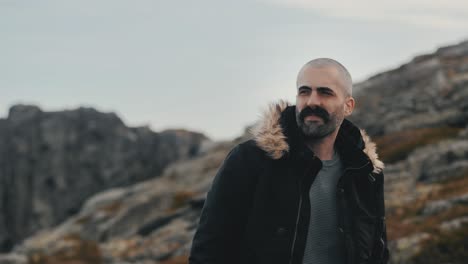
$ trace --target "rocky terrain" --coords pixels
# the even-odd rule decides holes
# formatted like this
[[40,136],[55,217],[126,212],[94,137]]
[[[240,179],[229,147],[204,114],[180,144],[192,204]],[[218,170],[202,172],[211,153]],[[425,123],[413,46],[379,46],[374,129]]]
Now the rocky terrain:
[[[438,263],[465,263],[468,255],[468,41],[453,46],[441,48],[432,54],[420,56],[397,69],[382,73],[358,84],[357,94],[358,108],[352,120],[366,129],[377,143],[380,155],[386,163],[385,173],[386,213],[391,263]],[[116,187],[97,193],[86,200],[80,210],[55,227],[44,228],[18,245],[10,253],[0,257],[0,263],[28,263],[32,264],[73,263],[148,263],[163,264],[186,263],[205,195],[218,168],[228,152],[233,146],[249,137],[248,133],[230,142],[213,142],[204,145],[197,156],[189,160],[180,160],[166,167],[160,176],[125,187]]]
[[85,108],[56,112],[44,112],[36,106],[16,105],[10,108],[8,117],[0,120],[0,212],[0,251],[9,251],[15,243],[41,229],[53,226],[77,213],[86,199],[96,193],[110,188],[127,186],[159,176],[167,165],[174,161],[195,156],[200,149],[202,143],[208,139],[202,134],[180,130],[171,130],[155,133],[146,127],[128,128],[114,113],[101,113],[91,108]]
[[387,229],[390,241],[391,263],[465,263],[468,255],[468,94],[468,40],[456,45],[440,48],[435,53],[420,56],[396,69],[379,74],[362,83],[356,85],[358,108],[351,120],[362,125],[372,135],[379,148],[379,153],[386,163],[385,174],[385,183],[387,214]]
[[468,124],[468,73],[468,41],[452,46],[440,48],[435,53],[416,57],[412,61],[393,70],[376,75],[365,81],[356,85],[354,89],[358,91],[357,110],[353,115],[353,120],[365,127],[371,135],[383,135],[398,131],[427,127],[439,127],[444,126],[463,127]]

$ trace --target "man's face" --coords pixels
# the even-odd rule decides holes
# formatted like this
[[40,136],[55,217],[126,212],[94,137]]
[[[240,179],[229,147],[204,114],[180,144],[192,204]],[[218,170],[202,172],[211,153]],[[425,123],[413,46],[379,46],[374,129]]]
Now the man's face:
[[339,71],[333,67],[314,67],[306,66],[301,71],[298,77],[297,83],[296,112],[296,122],[306,138],[313,139],[321,139],[331,134],[339,128],[345,116],[350,115],[354,107],[354,99],[345,95],[344,80]]

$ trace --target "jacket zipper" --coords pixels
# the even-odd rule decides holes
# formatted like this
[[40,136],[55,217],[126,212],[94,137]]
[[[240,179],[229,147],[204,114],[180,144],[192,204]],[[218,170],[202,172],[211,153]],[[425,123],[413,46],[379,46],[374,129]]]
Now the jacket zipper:
[[[310,167],[308,167],[305,172],[299,180],[299,194],[300,194],[298,206],[298,211],[297,213],[295,226],[293,240],[293,244],[292,242],[290,257],[289,264],[292,264],[293,257],[294,253],[294,249],[297,236],[298,222],[299,224],[300,215],[302,207],[302,195],[303,197],[302,190],[302,179],[309,173],[310,169]],[[315,158],[315,155],[312,157]]]
[[291,249],[289,264],[293,263],[292,262],[294,249],[295,243],[296,241],[298,224],[300,216],[301,209],[302,203],[302,194],[301,179],[299,182],[300,197],[298,207],[299,208],[298,211],[296,219],[295,227],[294,232],[293,241]]

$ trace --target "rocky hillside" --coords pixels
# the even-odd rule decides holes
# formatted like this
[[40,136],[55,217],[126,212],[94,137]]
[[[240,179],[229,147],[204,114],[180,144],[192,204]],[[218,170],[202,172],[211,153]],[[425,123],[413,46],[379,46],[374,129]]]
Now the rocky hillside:
[[357,96],[358,108],[353,117],[353,121],[365,127],[377,143],[380,155],[386,163],[385,174],[385,183],[387,214],[387,228],[390,242],[392,263],[465,263],[468,256],[468,63],[468,40],[459,44],[438,49],[435,53],[416,57],[410,62],[396,69],[379,74],[357,85]]
[[418,56],[408,63],[396,69],[373,76],[368,80],[356,85],[357,95],[357,110],[353,115],[353,120],[367,129],[371,135],[381,135],[399,131],[429,127],[433,128],[448,127],[465,127],[468,123],[468,70],[468,40],[457,45],[441,48],[432,54]]
[[158,134],[145,127],[129,128],[113,113],[101,113],[91,108],[81,108],[74,110],[55,112],[44,112],[36,106],[16,105],[10,108],[8,117],[0,121],[0,251],[8,251],[17,242],[40,229],[53,226],[77,213],[85,200],[94,194],[110,188],[128,186],[158,176],[168,164],[177,160],[195,156],[199,150],[202,142],[208,140],[202,134],[179,130],[164,131]]
[[[467,113],[468,77],[468,41],[454,46],[442,48],[431,54],[418,57],[397,69],[382,73],[358,85],[361,91],[355,95],[359,103],[353,121],[369,131],[378,145],[382,158],[386,161],[385,180],[387,229],[390,245],[391,263],[429,263],[466,263],[468,251],[468,141]],[[16,247],[10,254],[0,257],[0,263],[27,263],[31,264],[74,263],[165,264],[186,263],[192,240],[206,193],[220,164],[232,146],[248,138],[247,134],[231,142],[220,142],[207,144],[196,158],[171,164],[159,177],[126,187],[114,188],[99,193],[88,199],[78,213],[70,217],[57,227],[43,229]]]

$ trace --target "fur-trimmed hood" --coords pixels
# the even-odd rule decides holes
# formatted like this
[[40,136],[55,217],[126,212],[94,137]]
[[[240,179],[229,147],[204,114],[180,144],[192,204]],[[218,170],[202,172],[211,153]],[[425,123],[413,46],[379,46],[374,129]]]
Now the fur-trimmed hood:
[[[284,134],[285,129],[280,121],[283,113],[287,108],[291,106],[288,102],[281,100],[279,102],[270,104],[263,114],[261,118],[250,130],[254,140],[258,146],[269,155],[272,159],[279,159],[289,152],[291,147],[288,141],[288,136]],[[364,142],[364,146],[362,150],[367,156],[372,163],[373,167],[374,167],[373,172],[378,173],[382,171],[384,167],[384,163],[379,159],[376,150],[376,144],[374,143],[363,129],[359,129],[362,140]]]

